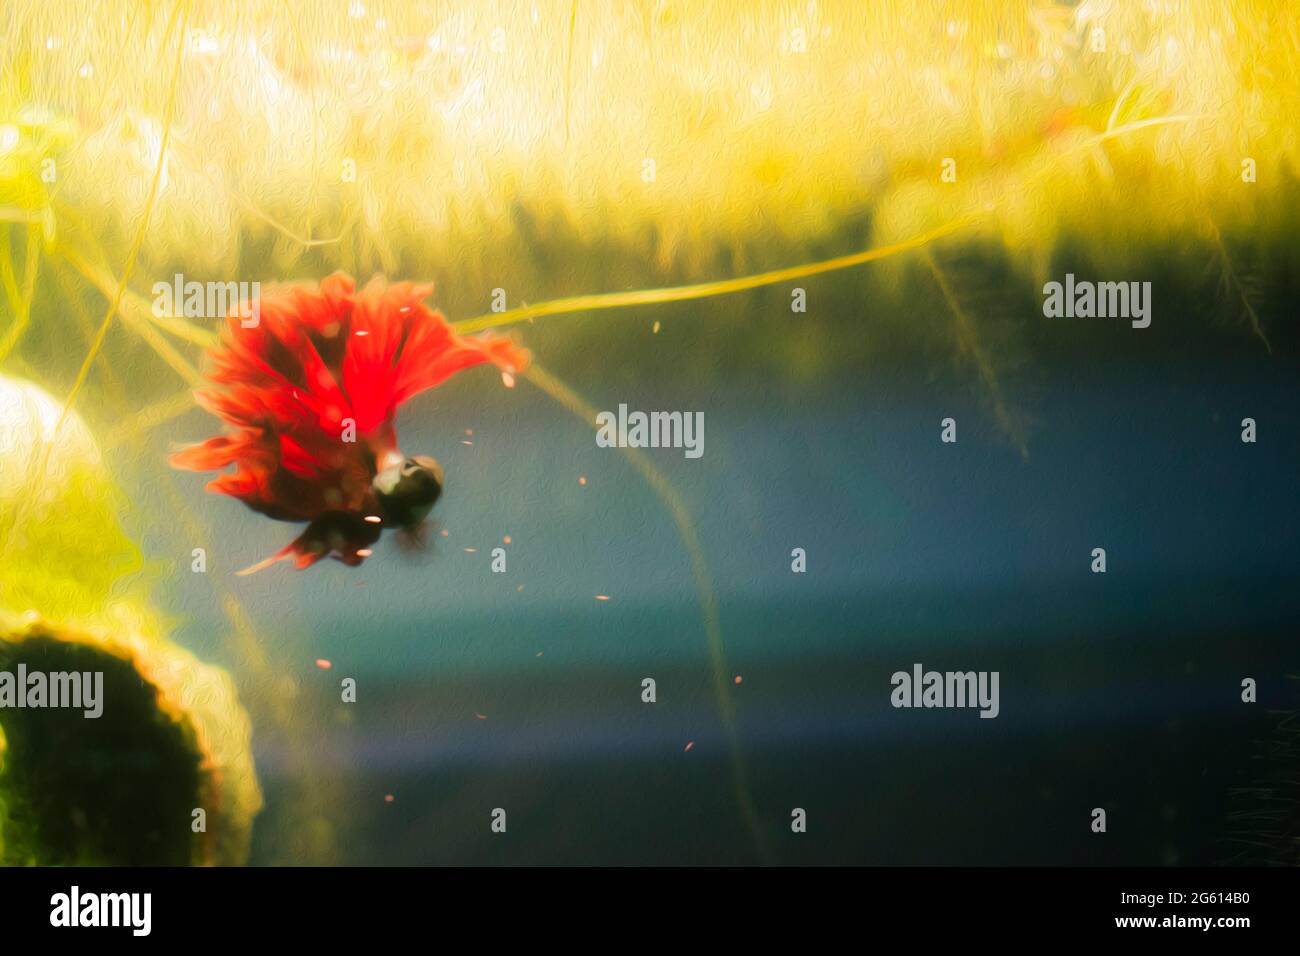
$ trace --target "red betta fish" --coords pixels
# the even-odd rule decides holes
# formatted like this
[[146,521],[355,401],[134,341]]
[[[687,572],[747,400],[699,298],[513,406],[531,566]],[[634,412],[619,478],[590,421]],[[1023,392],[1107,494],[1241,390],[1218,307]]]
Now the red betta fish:
[[490,334],[472,338],[457,336],[442,314],[423,305],[433,286],[403,282],[387,286],[378,276],[358,293],[352,278],[338,271],[314,287],[292,286],[260,296],[260,312],[232,308],[221,343],[210,352],[212,386],[195,392],[197,402],[225,422],[227,433],[175,453],[171,465],[196,472],[236,467],[207,484],[209,490],[237,497],[252,509],[279,521],[308,522],[307,529],[281,552],[239,573],[247,575],[290,557],[303,569],[328,556],[354,567],[362,562],[385,527],[416,531],[442,493],[445,473],[432,457],[406,457],[397,446],[394,419],[400,405],[415,394],[438,385],[460,370],[491,361],[510,376],[526,368],[529,355],[508,339]]

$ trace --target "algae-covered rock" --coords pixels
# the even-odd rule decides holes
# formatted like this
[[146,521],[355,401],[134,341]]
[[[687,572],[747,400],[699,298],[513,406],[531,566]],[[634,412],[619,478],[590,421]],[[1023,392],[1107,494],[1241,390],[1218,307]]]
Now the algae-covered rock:
[[[0,617],[0,675],[46,675],[45,706],[3,707],[0,718],[6,743],[0,779],[0,861],[9,864],[170,865],[236,864],[246,862],[253,818],[262,804],[250,753],[251,728],[228,675],[166,641],[67,630],[38,619],[6,622]],[[53,707],[53,674],[82,674],[88,697],[71,706]],[[88,691],[97,677],[103,675],[99,694]]]

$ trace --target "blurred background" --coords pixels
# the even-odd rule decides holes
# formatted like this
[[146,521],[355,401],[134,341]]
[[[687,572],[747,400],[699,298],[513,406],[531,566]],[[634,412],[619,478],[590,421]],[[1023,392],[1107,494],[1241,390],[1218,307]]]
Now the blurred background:
[[[170,643],[229,674],[252,728],[229,737],[253,761],[263,798],[247,857],[253,864],[1205,864],[1298,862],[1297,577],[1296,213],[1297,14],[1269,3],[776,3],[305,4],[103,3],[89,18],[68,3],[17,3],[0,62],[0,374],[35,385],[77,417],[101,496],[64,505],[41,539],[15,502],[62,478],[5,449],[0,609]],[[313,281],[335,269],[436,282],[433,302],[466,331],[498,325],[532,351],[540,372],[511,387],[479,368],[409,402],[397,423],[404,450],[438,457],[448,474],[426,552],[408,555],[386,540],[362,567],[232,574],[282,547],[294,532],[166,468],[166,453],[217,430],[191,398],[219,320],[155,314],[155,281]],[[702,410],[705,456],[599,449],[585,409]],[[919,662],[928,669],[1000,671],[1001,715],[891,708],[889,675]],[[1152,282],[1152,323],[1043,317],[1041,288],[1065,277]],[[760,276],[723,296],[693,284]],[[609,294],[577,308],[538,308],[560,297]],[[879,258],[840,269],[818,266],[874,248]],[[1092,548],[1107,549],[1108,573],[1090,573]],[[1108,810],[1107,833],[1090,832],[1092,808]],[[508,811],[507,835],[488,829],[496,807]],[[492,548],[505,547],[508,572],[491,573]],[[946,417],[957,420],[957,444],[938,440]],[[1245,677],[1258,681],[1258,704],[1240,700]],[[807,810],[807,833],[791,833],[792,809]],[[807,573],[790,572],[794,547],[807,550]],[[1257,420],[1258,442],[1240,441],[1244,417]],[[357,680],[357,703],[339,700],[346,677]]]

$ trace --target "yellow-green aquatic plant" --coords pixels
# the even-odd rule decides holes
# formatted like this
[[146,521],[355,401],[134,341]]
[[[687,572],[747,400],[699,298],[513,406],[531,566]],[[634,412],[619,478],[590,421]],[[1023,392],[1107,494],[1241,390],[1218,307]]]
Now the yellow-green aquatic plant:
[[61,412],[58,402],[31,383],[0,375],[0,539],[3,543],[3,570],[0,574],[0,608],[17,614],[32,610],[52,619],[83,624],[125,623],[136,631],[156,632],[156,622],[150,622],[144,598],[144,564],[138,548],[123,532],[118,518],[125,501],[106,474],[99,449],[83,423],[74,416],[57,428]]

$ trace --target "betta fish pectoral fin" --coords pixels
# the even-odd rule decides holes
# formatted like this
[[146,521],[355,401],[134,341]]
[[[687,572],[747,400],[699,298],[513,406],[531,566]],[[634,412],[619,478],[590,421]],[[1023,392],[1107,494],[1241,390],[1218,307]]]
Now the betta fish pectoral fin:
[[292,559],[298,569],[305,569],[328,556],[350,566],[357,566],[370,554],[369,546],[377,542],[382,532],[381,524],[368,522],[361,516],[340,512],[331,512],[313,520],[304,532],[287,546],[268,558],[238,572],[236,576],[248,576],[282,561]]
[[414,395],[438,385],[460,370],[490,362],[512,375],[526,369],[529,355],[507,338],[489,334],[471,338],[458,336],[443,316],[422,303],[433,289],[405,282],[388,285],[378,277],[358,293],[350,276],[337,272],[313,287],[291,286],[262,295],[259,323],[249,328],[232,309],[221,343],[211,351],[210,386],[195,394],[200,404],[224,421],[227,432],[172,455],[172,466],[201,472],[235,466],[208,484],[209,490],[230,495],[275,520],[311,522],[306,531],[282,551],[240,573],[248,575],[290,557],[302,569],[329,555],[352,566],[360,564],[384,527],[410,528],[422,521],[442,491],[442,467],[427,457],[406,458],[398,449],[394,423],[398,407]]
[[248,576],[254,574],[290,557],[294,549],[294,545],[291,544],[274,555],[243,569],[236,572],[236,576]]

